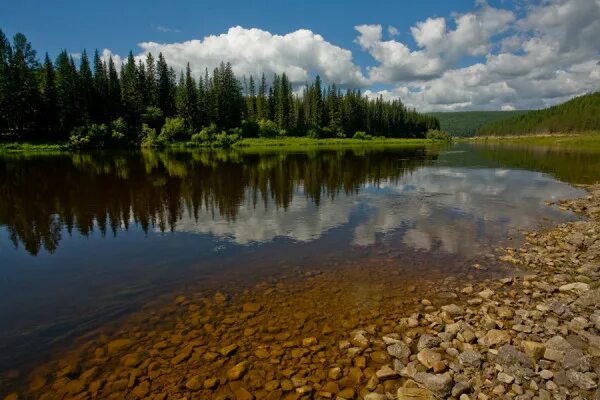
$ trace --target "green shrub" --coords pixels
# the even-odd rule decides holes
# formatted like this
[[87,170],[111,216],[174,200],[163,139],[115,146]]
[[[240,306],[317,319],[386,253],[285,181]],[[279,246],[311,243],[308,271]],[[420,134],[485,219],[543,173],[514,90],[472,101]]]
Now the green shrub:
[[204,127],[201,131],[191,136],[191,141],[197,144],[209,144],[214,141],[215,135],[219,133],[217,128],[215,124],[211,123],[208,127]]
[[240,140],[240,136],[239,135],[235,133],[231,134],[224,132],[218,133],[220,134],[215,135],[214,141],[212,142],[212,146],[217,147],[226,148],[230,147],[236,142]]
[[141,147],[159,147],[164,145],[164,141],[162,141],[154,128],[150,128],[148,125],[144,124],[142,126],[142,134]]
[[164,117],[162,110],[158,107],[154,106],[148,106],[144,111],[141,116],[142,122],[151,128],[157,130],[163,125]]
[[259,137],[268,138],[273,138],[287,135],[285,129],[279,129],[276,123],[270,120],[266,119],[262,119],[258,121],[258,125],[259,129],[258,134]]
[[371,140],[373,139],[372,135],[370,135],[363,131],[357,131],[353,136],[354,139],[365,140]]
[[168,142],[172,142],[178,140],[184,140],[188,139],[188,131],[186,128],[184,119],[179,117],[172,118],[167,118],[161,130],[160,137],[162,141]]
[[116,147],[127,143],[128,127],[120,117],[109,125],[103,124],[93,124],[85,126],[76,127],[71,133],[69,139],[69,147],[76,149],[89,149],[93,148],[98,149]]
[[428,130],[426,134],[426,138],[431,140],[440,141],[452,141],[452,136],[448,133],[444,131],[438,130]]

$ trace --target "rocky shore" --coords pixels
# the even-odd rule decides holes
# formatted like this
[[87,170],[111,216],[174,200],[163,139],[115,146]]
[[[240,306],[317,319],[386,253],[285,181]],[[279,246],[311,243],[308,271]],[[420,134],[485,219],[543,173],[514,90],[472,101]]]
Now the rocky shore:
[[[235,297],[222,293],[180,296],[163,309],[155,309],[143,319],[112,334],[91,339],[51,363],[36,369],[27,379],[26,387],[8,395],[4,400],[31,399],[271,399],[356,399],[373,400],[396,399],[600,399],[600,185],[587,187],[590,196],[555,205],[587,216],[585,220],[526,234],[522,247],[498,249],[498,261],[510,265],[515,274],[501,279],[474,280],[450,278],[404,287],[393,292],[361,292],[359,285],[335,286],[336,273],[305,272],[297,286],[269,281]],[[487,268],[478,264],[476,270]]]

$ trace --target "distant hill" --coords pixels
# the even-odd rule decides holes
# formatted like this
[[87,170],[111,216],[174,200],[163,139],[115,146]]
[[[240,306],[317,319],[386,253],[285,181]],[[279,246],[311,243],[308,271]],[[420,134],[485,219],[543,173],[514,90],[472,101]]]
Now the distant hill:
[[475,136],[481,127],[491,122],[500,120],[524,114],[529,111],[475,111],[453,112],[435,112],[427,114],[437,118],[440,122],[440,129],[450,133],[454,136],[462,137],[469,136]]
[[488,123],[480,128],[478,134],[487,136],[496,135],[557,133],[572,132],[583,132],[587,131],[600,130],[600,91],[575,98],[564,103],[555,106],[540,110],[531,111],[521,115],[511,116],[510,118]]

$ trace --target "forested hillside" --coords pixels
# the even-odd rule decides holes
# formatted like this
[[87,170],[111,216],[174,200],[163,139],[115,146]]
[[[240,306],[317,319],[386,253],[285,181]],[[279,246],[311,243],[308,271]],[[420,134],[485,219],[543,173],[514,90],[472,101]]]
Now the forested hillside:
[[427,114],[439,119],[440,129],[449,133],[457,137],[464,137],[475,136],[481,127],[488,123],[520,115],[528,112],[523,110],[517,110],[515,111],[474,111],[452,112],[435,112]]
[[555,106],[540,110],[531,111],[525,114],[494,122],[484,125],[479,131],[479,135],[497,135],[559,133],[580,132],[600,130],[600,92],[595,92],[575,98],[569,101]]
[[350,89],[343,91],[332,84],[325,86],[317,76],[296,94],[285,73],[271,77],[236,77],[229,63],[224,63],[209,73],[208,69],[203,76],[193,76],[189,63],[186,71],[175,71],[161,54],[135,58],[131,52],[121,67],[117,66],[112,58],[103,59],[96,50],[91,61],[84,49],[77,66],[71,55],[65,49],[53,62],[48,54],[39,62],[36,52],[23,34],[17,34],[11,43],[0,30],[0,133],[18,140],[69,141],[73,147],[101,147],[163,143],[191,140],[200,144],[218,141],[228,143],[242,137],[305,136],[315,137],[347,137],[371,135],[393,137],[424,137],[427,130],[440,128],[436,119],[407,108],[398,100],[368,99],[358,90]]

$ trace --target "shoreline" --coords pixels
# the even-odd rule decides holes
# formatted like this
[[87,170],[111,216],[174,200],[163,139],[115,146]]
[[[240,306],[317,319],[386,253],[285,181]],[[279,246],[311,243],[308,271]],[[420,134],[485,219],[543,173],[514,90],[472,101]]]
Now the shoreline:
[[[600,372],[600,286],[600,185],[589,185],[587,197],[557,203],[558,207],[585,215],[587,219],[527,234],[520,249],[506,248],[496,257],[514,273],[508,277],[481,280],[447,279],[362,293],[357,282],[344,288],[331,289],[338,276],[322,271],[307,271],[298,276],[297,284],[278,280],[263,283],[232,298],[228,293],[200,294],[196,297],[177,296],[170,305],[148,312],[143,323],[123,327],[113,335],[92,339],[29,376],[27,391],[7,399],[38,398],[48,400],[66,397],[85,398],[168,399],[172,398],[299,399],[321,398],[383,400],[391,394],[399,399],[459,398],[463,400],[501,398],[599,398],[598,379]],[[329,308],[339,301],[340,317]],[[364,307],[351,308],[357,295]],[[485,270],[485,265],[474,264],[475,270]]]

